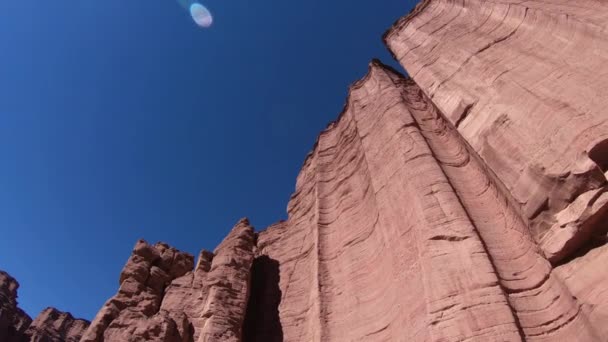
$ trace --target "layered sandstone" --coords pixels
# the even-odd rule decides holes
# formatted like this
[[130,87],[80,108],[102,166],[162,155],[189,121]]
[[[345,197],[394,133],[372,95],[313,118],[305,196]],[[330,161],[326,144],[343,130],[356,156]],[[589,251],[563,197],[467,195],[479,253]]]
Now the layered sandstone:
[[520,209],[523,218],[530,223],[533,236],[549,260],[557,265],[597,236],[606,234],[607,201],[605,174],[608,170],[608,116],[605,111],[608,101],[608,80],[605,66],[608,62],[608,39],[605,33],[608,16],[608,3],[592,0],[571,1],[457,0],[426,0],[421,2],[411,14],[398,21],[384,37],[389,48],[424,92],[480,156],[482,160],[498,178]]
[[321,134],[315,148],[306,160],[288,208],[289,220],[260,233],[257,244],[261,254],[278,261],[280,268],[280,320],[285,340],[494,340],[551,339],[557,336],[549,333],[567,324],[582,337],[593,338],[594,333],[569,291],[551,271],[551,266],[536,245],[525,222],[498,182],[473,150],[414,83],[374,61],[367,76],[352,87],[346,107],[340,118]]
[[46,308],[33,320],[22,310],[17,306],[17,292],[19,285],[15,279],[5,272],[0,271],[0,341],[7,342],[78,342],[90,323],[86,320],[74,318],[70,313],[62,312],[54,308]]
[[[385,36],[386,44],[412,77],[407,78],[376,60],[370,64],[367,75],[352,86],[342,114],[322,132],[303,165],[287,208],[288,218],[256,233],[247,219],[240,220],[214,252],[202,250],[195,266],[193,257],[162,243],[151,245],[139,240],[120,275],[118,292],[103,307],[80,341],[160,341],[165,342],[268,341],[607,341],[608,273],[602,271],[608,261],[608,115],[602,111],[608,101],[605,72],[608,43],[605,35],[608,4],[596,1],[424,0],[408,15],[397,22]],[[45,310],[32,325],[16,305],[16,282],[0,275],[0,328],[11,327],[10,333],[32,336],[43,326],[82,335],[82,325],[62,323],[70,317]]]

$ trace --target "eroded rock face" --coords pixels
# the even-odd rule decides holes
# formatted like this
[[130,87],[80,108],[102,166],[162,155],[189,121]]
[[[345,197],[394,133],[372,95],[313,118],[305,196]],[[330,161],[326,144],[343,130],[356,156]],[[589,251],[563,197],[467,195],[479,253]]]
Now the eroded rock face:
[[9,342],[25,340],[25,332],[33,320],[22,310],[18,308],[17,298],[18,294],[19,283],[6,272],[0,271],[0,341],[5,341]]
[[91,324],[81,340],[86,341],[147,341],[180,342],[187,338],[182,335],[186,321],[178,319],[165,310],[161,310],[161,304],[166,288],[173,280],[182,276],[192,270],[194,261],[191,255],[179,251],[162,243],[151,245],[140,239],[136,244],[130,257],[120,275],[120,286],[117,294],[106,302]]
[[214,258],[205,283],[207,295],[202,316],[205,320],[198,339],[199,342],[223,341],[241,341],[243,324],[245,317],[250,288],[250,272],[254,256],[255,237],[254,232],[248,221],[244,219],[237,224],[226,238],[216,249]]
[[[478,227],[463,204],[463,195],[455,190],[442,164],[434,153],[435,145],[445,143],[421,126],[427,120],[439,120],[431,104],[422,97],[417,86],[375,61],[367,76],[352,87],[347,105],[340,118],[321,134],[315,148],[306,160],[288,208],[288,220],[259,233],[258,246],[260,253],[278,261],[280,268],[280,288],[282,295],[279,311],[284,337],[287,341],[364,340],[398,340],[409,341],[478,339],[515,341],[521,339],[520,330],[507,293],[499,278]],[[445,158],[471,160],[463,142],[453,135]],[[467,187],[488,187],[491,179],[476,181],[485,172],[474,169],[475,173],[457,180]],[[493,210],[509,216],[509,209],[501,202]],[[545,259],[538,272],[548,273],[550,266]],[[535,280],[527,279],[511,287],[522,287]],[[495,231],[506,227],[488,225],[488,229]],[[515,269],[525,271],[529,263]],[[487,198],[498,203],[500,198]],[[543,258],[535,254],[529,258]]]
[[[602,112],[608,100],[606,82],[608,4],[593,1],[425,0],[411,13],[396,23],[385,37],[388,46],[413,79],[406,78],[378,61],[371,62],[367,75],[351,87],[346,105],[338,119],[322,132],[296,180],[296,189],[288,204],[288,218],[256,234],[247,219],[240,220],[214,252],[202,251],[195,267],[193,257],[161,243],[152,246],[140,240],[121,273],[118,293],[106,303],[80,341],[161,341],[166,342],[267,341],[608,341],[607,273],[603,271],[608,260],[608,115]],[[17,335],[50,327],[63,333],[83,330],[52,310],[42,314],[26,332],[28,318],[16,310],[16,283],[0,273],[0,333]]]
[[151,341],[174,342],[241,341],[243,324],[249,296],[250,282],[250,273],[254,256],[255,238],[254,230],[246,219],[242,219],[232,230],[214,252],[202,251],[195,268],[192,256],[161,243],[152,246],[143,241],[138,242],[121,274],[119,292],[105,304],[82,339],[82,341]]
[[530,224],[533,236],[551,262],[559,264],[596,235],[606,234],[606,173],[608,167],[608,116],[605,111],[608,101],[608,81],[603,72],[608,61],[608,41],[605,31],[608,15],[608,3],[589,0],[572,1],[425,0],[409,15],[398,21],[385,37],[388,47],[424,92],[473,148],[504,186]]
[[[346,107],[340,118],[319,136],[316,146],[305,162],[288,208],[289,219],[258,234],[258,253],[279,262],[280,332],[287,341],[362,340],[447,341],[473,340],[492,341],[599,341],[608,338],[601,320],[606,317],[602,295],[605,284],[603,276],[577,281],[602,263],[593,251],[556,271],[550,261],[568,261],[562,257],[556,259],[537,234],[538,223],[525,214],[525,209],[470,142],[413,81],[404,78],[378,62],[373,62],[367,76],[352,87]],[[576,224],[584,228],[571,228],[573,237],[585,230],[596,231],[604,223],[602,214],[606,203],[603,181],[586,177],[589,186],[559,212],[551,214],[561,225]],[[586,237],[574,248],[561,250],[576,251],[591,241]],[[586,168],[598,175],[598,164]],[[596,238],[594,243],[605,243]]]
[[36,317],[27,330],[27,334],[31,342],[78,342],[91,322],[80,319],[76,319],[69,313],[62,312],[54,308],[49,307],[45,309]]
[[78,342],[89,324],[88,320],[76,319],[69,313],[62,312],[54,308],[46,308],[33,320],[22,310],[17,306],[17,292],[19,285],[17,281],[6,272],[0,271],[0,341],[5,342]]

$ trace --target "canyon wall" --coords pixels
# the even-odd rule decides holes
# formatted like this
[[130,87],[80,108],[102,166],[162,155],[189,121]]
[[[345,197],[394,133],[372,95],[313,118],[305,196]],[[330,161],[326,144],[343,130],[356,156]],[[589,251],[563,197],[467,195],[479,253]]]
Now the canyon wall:
[[608,3],[595,1],[425,0],[387,32],[383,40],[411,77],[405,77],[374,59],[366,76],[351,86],[342,114],[321,133],[297,176],[295,190],[287,206],[287,219],[256,233],[247,219],[240,220],[214,252],[201,250],[198,260],[163,243],[137,242],[120,276],[118,293],[107,301],[86,331],[82,323],[65,323],[72,317],[47,309],[33,322],[16,306],[16,282],[0,273],[0,336],[52,336],[45,328],[71,332],[85,342],[117,341],[201,342],[225,341],[608,341],[608,273],[604,271],[608,258],[608,181],[608,115],[603,110],[608,104],[608,43],[607,39]]
[[[289,219],[258,234],[259,253],[277,261],[280,266],[279,286],[281,294],[279,313],[283,336],[289,341],[322,340],[458,341],[465,340],[494,341],[598,341],[607,339],[605,325],[606,311],[604,291],[608,280],[599,267],[607,250],[602,239],[605,179],[598,164],[587,162],[589,176],[579,181],[591,190],[571,199],[556,218],[564,217],[592,231],[598,237],[581,239],[577,249],[562,258],[559,268],[551,264],[553,255],[547,252],[524,208],[485,159],[414,81],[405,78],[375,61],[367,76],[352,87],[346,107],[339,119],[320,135],[316,146],[305,162],[288,208]],[[586,233],[579,228],[573,235]],[[581,126],[596,124],[582,121]]]
[[409,15],[397,22],[385,36],[387,45],[413,79],[479,155],[504,186],[521,210],[523,218],[529,222],[533,236],[552,263],[559,264],[598,235],[606,235],[606,204],[608,200],[604,173],[608,171],[608,115],[605,110],[608,103],[608,40],[605,28],[608,22],[608,3],[594,0],[562,1],[425,0]]

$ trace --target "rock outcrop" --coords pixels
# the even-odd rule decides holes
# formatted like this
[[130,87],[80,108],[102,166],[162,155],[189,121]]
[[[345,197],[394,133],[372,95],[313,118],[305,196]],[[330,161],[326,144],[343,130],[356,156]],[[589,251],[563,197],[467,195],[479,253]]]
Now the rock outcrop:
[[25,338],[25,333],[32,321],[32,320],[24,311],[19,308],[17,302],[19,283],[6,272],[0,271],[0,341],[5,341],[9,342],[16,341],[23,341]]
[[80,319],[76,319],[69,313],[62,312],[54,308],[49,307],[45,309],[36,317],[27,330],[26,334],[31,342],[78,342],[91,322]]
[[351,86],[344,110],[320,135],[311,153],[306,157],[287,208],[288,218],[257,233],[246,219],[240,220],[214,252],[201,251],[195,266],[193,257],[162,243],[151,245],[139,240],[120,276],[118,293],[108,300],[84,334],[82,324],[49,308],[30,325],[29,317],[16,308],[16,282],[0,273],[0,341],[3,336],[80,336],[85,342],[117,341],[201,342],[222,341],[608,341],[608,273],[603,271],[608,259],[608,115],[602,111],[608,103],[608,79],[605,72],[608,59],[608,3],[593,1],[425,0],[391,28],[383,38],[394,55],[408,71],[410,79],[374,59],[365,77]]
[[[279,285],[281,334],[289,341],[354,340],[458,341],[462,340],[547,341],[599,341],[607,338],[604,324],[606,305],[602,294],[606,283],[602,275],[587,280],[585,274],[599,268],[603,254],[594,250],[572,265],[562,258],[564,265],[557,269],[549,262],[555,260],[533,228],[537,223],[525,215],[525,209],[486,161],[417,84],[377,62],[373,62],[367,76],[352,87],[346,107],[339,119],[320,135],[316,146],[305,162],[288,208],[289,219],[258,234],[259,254],[266,255],[280,265]],[[555,215],[586,220],[581,226],[592,224],[596,234],[602,233],[602,212],[606,210],[603,194],[604,180],[597,164],[588,167],[595,177],[584,178],[590,186]],[[601,246],[605,241],[594,239],[594,244]]]
[[608,57],[608,39],[605,32],[608,15],[608,3],[591,0],[570,1],[458,0],[423,0],[411,14],[398,21],[386,35],[385,40],[389,48],[424,92],[479,155],[504,186],[521,211],[522,217],[529,223],[533,236],[552,264],[559,264],[596,236],[606,234],[607,200],[605,174],[608,170],[608,116],[605,111],[608,100],[608,82],[604,72]]
[[169,312],[160,309],[166,287],[175,279],[181,277],[192,270],[194,261],[191,255],[179,251],[162,243],[151,245],[140,239],[136,244],[129,259],[121,273],[119,281],[120,286],[117,294],[106,302],[83,336],[82,341],[98,342],[105,341],[156,341],[169,342],[185,340],[184,332],[188,330],[185,318],[176,320]]
[[0,341],[5,342],[76,342],[80,340],[82,335],[89,325],[88,321],[81,319],[76,319],[69,313],[62,312],[54,308],[46,308],[33,320],[22,310],[17,306],[17,292],[19,285],[15,279],[5,272],[0,271]]
[[250,273],[254,256],[255,236],[254,231],[247,220],[242,219],[213,253],[203,250],[194,269],[193,257],[161,243],[151,246],[142,240],[138,241],[120,276],[120,287],[117,294],[107,302],[98,314],[85,334],[81,341],[146,341],[175,342],[240,341],[249,297],[250,281]]

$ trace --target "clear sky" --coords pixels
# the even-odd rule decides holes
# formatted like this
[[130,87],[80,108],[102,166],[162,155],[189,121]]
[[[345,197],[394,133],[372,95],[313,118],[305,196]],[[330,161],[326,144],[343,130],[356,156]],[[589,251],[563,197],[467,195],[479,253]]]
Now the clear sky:
[[91,320],[104,302],[117,291],[119,274],[136,240],[163,241],[196,255],[201,248],[213,249],[239,218],[247,216],[258,230],[286,216],[286,206],[300,167],[320,131],[340,113],[350,84],[364,75],[369,61],[376,57],[397,68],[381,41],[381,35],[395,20],[410,11],[416,1],[311,0],[307,2],[231,0],[209,0],[203,3],[215,16],[211,28],[200,28],[176,0],[29,1],[0,1],[0,183],[0,266],[20,281],[19,303],[32,317],[48,305]]

